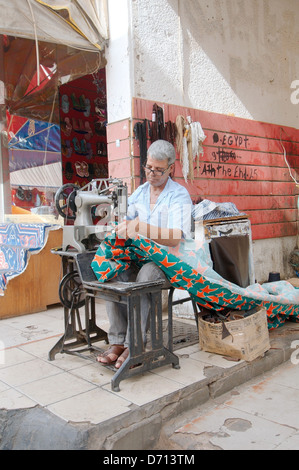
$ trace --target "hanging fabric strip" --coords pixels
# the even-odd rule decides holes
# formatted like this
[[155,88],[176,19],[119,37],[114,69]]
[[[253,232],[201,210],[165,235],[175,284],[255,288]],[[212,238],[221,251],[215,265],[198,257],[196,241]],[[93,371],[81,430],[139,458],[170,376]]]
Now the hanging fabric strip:
[[187,144],[186,123],[184,118],[182,115],[178,115],[176,119],[176,127],[177,131],[176,142],[177,147],[180,157],[180,161],[182,168],[182,172],[185,180],[187,183],[187,181],[189,170],[188,146]]
[[180,160],[182,167],[182,172],[186,183],[189,179],[192,183],[194,179],[194,166],[199,170],[199,156],[203,154],[203,147],[202,145],[206,137],[199,122],[192,122],[190,115],[185,119],[182,115],[178,115],[176,119],[176,143],[178,151],[180,155]]
[[175,144],[176,136],[176,128],[175,123],[169,121],[165,123],[164,136],[165,140],[166,140],[172,144],[174,145]]
[[196,161],[196,165],[197,173],[198,175],[199,165],[199,156],[204,154],[202,153],[204,153],[202,144],[206,138],[206,136],[203,131],[201,124],[198,122],[191,122],[190,124],[192,139],[192,151],[193,161]]
[[164,139],[164,116],[163,109],[159,106],[156,104],[153,105],[152,118],[152,130],[151,141],[153,142],[160,139]]
[[145,119],[141,122],[136,123],[134,127],[135,140],[136,139],[138,139],[139,143],[140,155],[140,184],[142,184],[145,176],[143,167],[146,163],[147,157],[147,136],[151,136],[151,131],[149,121]]

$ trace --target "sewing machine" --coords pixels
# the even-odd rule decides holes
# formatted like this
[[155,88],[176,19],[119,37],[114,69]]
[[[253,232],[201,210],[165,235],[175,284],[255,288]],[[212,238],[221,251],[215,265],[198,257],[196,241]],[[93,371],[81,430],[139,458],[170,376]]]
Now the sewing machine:
[[[68,221],[75,221],[70,225],[63,226],[63,243],[62,250],[67,251],[70,247],[79,252],[83,252],[94,248],[107,234],[113,230],[113,222],[121,222],[127,212],[127,187],[121,180],[113,178],[106,179],[95,179],[90,182],[81,188],[73,184],[65,184],[56,192],[55,199],[55,203],[58,213]],[[93,221],[93,216],[100,218],[96,225]]]

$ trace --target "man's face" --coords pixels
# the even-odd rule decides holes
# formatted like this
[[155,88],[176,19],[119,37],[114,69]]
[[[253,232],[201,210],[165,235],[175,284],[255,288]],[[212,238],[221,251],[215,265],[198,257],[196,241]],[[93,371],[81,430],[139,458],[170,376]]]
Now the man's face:
[[147,160],[145,167],[145,173],[147,181],[154,187],[159,187],[165,184],[173,167],[173,163],[168,167],[168,159],[162,160],[157,160],[153,159],[149,154]]

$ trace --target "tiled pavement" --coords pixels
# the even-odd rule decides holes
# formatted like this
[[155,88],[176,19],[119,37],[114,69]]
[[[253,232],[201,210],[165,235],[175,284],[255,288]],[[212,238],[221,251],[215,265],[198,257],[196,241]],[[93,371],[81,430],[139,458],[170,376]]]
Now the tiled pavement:
[[[119,393],[112,391],[110,382],[113,372],[99,364],[66,354],[57,354],[54,361],[48,361],[48,353],[63,333],[63,308],[55,307],[43,312],[0,320],[0,425],[9,434],[2,436],[0,448],[23,448],[42,449],[47,447],[61,449],[83,448],[88,449],[145,449],[154,445],[164,423],[178,414],[221,394],[286,360],[290,351],[286,352],[284,331],[292,335],[293,325],[284,327],[270,336],[272,349],[262,358],[251,363],[230,361],[221,356],[200,351],[197,343],[175,351],[180,358],[180,370],[166,366],[121,381]],[[108,327],[104,304],[97,303],[97,324],[105,331]],[[47,428],[49,433],[56,429],[67,431],[48,440]],[[42,422],[46,422],[48,427],[37,425],[36,414]],[[29,439],[30,423],[36,433]],[[299,335],[296,326],[294,335]]]

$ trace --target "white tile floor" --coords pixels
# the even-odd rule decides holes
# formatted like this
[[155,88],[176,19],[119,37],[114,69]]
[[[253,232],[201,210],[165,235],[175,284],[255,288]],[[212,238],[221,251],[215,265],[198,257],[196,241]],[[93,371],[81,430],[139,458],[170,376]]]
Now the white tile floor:
[[[192,437],[197,449],[206,448],[208,444],[223,450],[297,450],[299,446],[298,420],[299,416],[298,391],[299,387],[299,366],[288,361],[265,374],[235,388],[233,393],[228,393],[208,402],[200,408],[192,410],[192,419],[175,431],[173,440],[181,443],[190,441]],[[204,441],[204,436],[208,436],[208,440]]]
[[[204,380],[204,367],[211,365],[226,368],[233,367],[235,363],[228,361],[221,356],[200,351],[197,344],[175,351],[180,357],[181,368],[177,370],[168,365],[123,381],[120,385],[120,392],[111,392],[111,379],[114,372],[96,363],[90,362],[79,357],[58,353],[54,361],[48,361],[48,353],[64,332],[63,321],[63,308],[49,308],[47,311],[8,319],[0,320],[0,407],[6,409],[30,408],[39,405],[65,420],[75,422],[88,422],[97,424],[130,411],[134,405],[138,407],[179,390],[190,384]],[[104,304],[97,304],[97,324],[106,331],[108,327]]]

